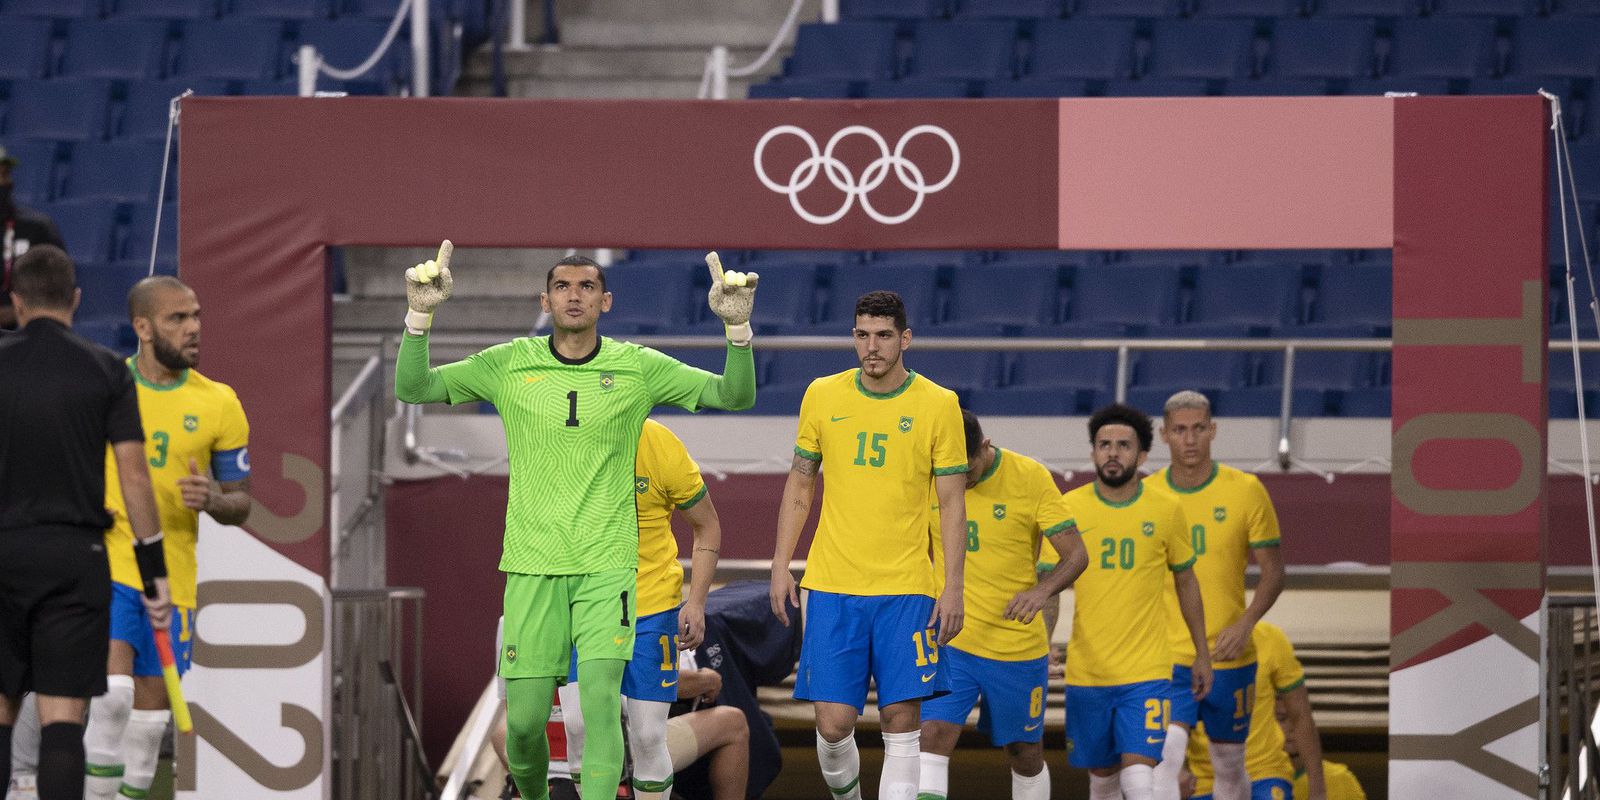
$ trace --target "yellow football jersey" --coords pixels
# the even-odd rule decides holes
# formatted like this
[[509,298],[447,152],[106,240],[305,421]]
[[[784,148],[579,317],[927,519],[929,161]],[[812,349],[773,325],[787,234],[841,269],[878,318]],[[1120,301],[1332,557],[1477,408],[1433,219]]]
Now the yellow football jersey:
[[1072,633],[1068,646],[1066,682],[1081,686],[1109,686],[1168,679],[1172,672],[1171,652],[1167,642],[1164,593],[1172,589],[1172,574],[1192,567],[1195,559],[1181,507],[1167,495],[1148,490],[1144,480],[1131,500],[1115,504],[1102,498],[1094,481],[1065,494],[1088,553],[1088,567],[1074,584],[1075,602]]
[[[1287,637],[1279,627],[1263,620],[1254,627],[1252,638],[1257,654],[1257,674],[1250,716],[1250,728],[1246,743],[1246,769],[1252,780],[1276,778],[1292,782],[1294,769],[1284,748],[1285,737],[1275,715],[1277,697],[1304,685],[1304,671]],[[1187,756],[1191,770],[1199,784],[1197,794],[1209,793],[1214,773],[1209,757],[1209,743],[1202,723],[1191,734]],[[1234,697],[1235,706],[1246,701],[1243,697]]]
[[[1245,573],[1251,549],[1278,546],[1280,538],[1277,516],[1269,496],[1255,475],[1216,463],[1211,476],[1197,488],[1183,490],[1172,485],[1169,469],[1164,468],[1146,480],[1157,490],[1180,501],[1190,524],[1191,543],[1197,557],[1195,573],[1201,589],[1206,618],[1208,643],[1214,645],[1219,632],[1239,619],[1245,610]],[[1194,647],[1182,620],[1175,591],[1169,588],[1167,602],[1170,641],[1175,664],[1192,665],[1195,656]],[[1253,645],[1247,645],[1240,659],[1212,664],[1216,670],[1241,666],[1255,660]]]
[[[1042,550],[1055,550],[1042,539],[1065,531],[1073,526],[1072,514],[1046,467],[1027,457],[996,447],[994,461],[975,486],[965,491],[967,541],[964,572],[965,624],[951,645],[968,653],[995,660],[1018,661],[1040,658],[1048,654],[1048,637],[1041,614],[1027,624],[1003,618],[1005,609],[1016,594],[1037,584],[1034,566]],[[936,517],[931,523],[934,575],[942,584],[943,556]]]
[[702,500],[708,491],[696,464],[679,438],[663,425],[646,418],[637,451],[635,485],[639,532],[639,562],[637,582],[637,616],[642,617],[671,610],[682,602],[683,567],[678,560],[679,551],[671,527],[671,516],[674,509],[688,510]]
[[[202,472],[224,482],[241,480],[249,474],[248,442],[249,426],[238,398],[230,386],[211,380],[190,368],[171,386],[159,386],[146,381],[129,358],[128,363],[136,381],[149,472],[164,537],[164,550],[173,605],[191,608],[196,607],[196,556],[198,513],[184,506],[177,479],[190,474],[191,458]],[[143,588],[132,548],[132,532],[121,491],[114,455],[108,446],[106,462],[106,505],[113,515],[113,525],[105,534],[113,581],[127,586]]]
[[[1324,760],[1323,765],[1327,800],[1366,800],[1366,795],[1358,780],[1346,765]],[[1310,797],[1308,780],[1304,772],[1295,774],[1293,785],[1294,798]]]
[[936,501],[932,477],[967,471],[963,422],[956,394],[911,371],[900,388],[888,393],[872,393],[860,384],[857,368],[812,381],[802,400],[795,451],[798,455],[821,462],[826,476],[820,518],[801,585],[808,589],[855,595],[935,594],[933,571],[928,552],[929,511]]

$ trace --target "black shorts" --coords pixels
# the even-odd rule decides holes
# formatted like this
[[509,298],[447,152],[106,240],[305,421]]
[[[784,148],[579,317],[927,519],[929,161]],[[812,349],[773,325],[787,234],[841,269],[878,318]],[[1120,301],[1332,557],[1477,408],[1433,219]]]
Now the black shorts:
[[89,698],[106,692],[106,666],[109,644],[110,573],[102,532],[88,529],[58,527],[0,531],[0,694],[15,698],[28,690],[53,696]]

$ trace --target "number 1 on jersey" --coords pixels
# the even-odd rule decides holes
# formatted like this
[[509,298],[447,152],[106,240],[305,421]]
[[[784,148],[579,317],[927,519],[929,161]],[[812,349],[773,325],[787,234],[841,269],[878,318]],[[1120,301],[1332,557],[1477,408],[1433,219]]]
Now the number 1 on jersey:
[[576,427],[580,425],[577,415],[577,408],[578,394],[576,390],[567,392],[567,397],[569,401],[569,416],[565,424],[569,427]]

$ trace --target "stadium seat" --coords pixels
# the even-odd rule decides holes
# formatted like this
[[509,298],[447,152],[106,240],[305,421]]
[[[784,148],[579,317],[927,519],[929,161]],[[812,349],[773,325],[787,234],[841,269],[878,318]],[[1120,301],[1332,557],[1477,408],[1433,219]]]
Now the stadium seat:
[[1115,260],[1136,265],[1157,265],[1194,266],[1220,264],[1225,261],[1226,252],[1213,250],[1167,249],[1150,249],[1121,251],[1115,254]]
[[1147,75],[1168,78],[1229,79],[1249,77],[1255,73],[1254,32],[1253,24],[1249,21],[1225,19],[1197,20],[1174,20],[1163,19],[1154,22]]
[[925,266],[934,265],[952,265],[977,264],[982,262],[982,251],[950,250],[932,250],[911,249],[907,250],[892,250],[874,251],[869,254],[868,261],[872,263],[891,264],[913,264]]
[[78,265],[77,280],[83,295],[77,310],[77,317],[86,320],[96,320],[126,323],[128,317],[127,294],[132,285],[146,276],[146,267],[130,264],[95,263],[84,261]]
[[84,78],[142,79],[158,78],[163,74],[166,61],[167,28],[163,23],[149,20],[74,20],[67,29],[61,75]]
[[1335,249],[1270,249],[1266,250],[1248,250],[1238,251],[1235,255],[1237,261],[1256,263],[1275,263],[1325,266],[1349,263],[1352,259],[1350,251]]
[[1138,354],[1134,361],[1132,386],[1148,388],[1170,388],[1174,392],[1185,388],[1218,390],[1246,386],[1249,378],[1249,359],[1246,353],[1206,350],[1202,351],[1149,351]]
[[1398,77],[1424,77],[1461,79],[1496,75],[1496,37],[1494,20],[1486,19],[1458,18],[1404,19],[1396,21],[1386,73]]
[[[388,26],[381,21],[359,20],[310,20],[301,24],[299,43],[314,45],[325,64],[341,69],[351,69],[365,62],[383,40]],[[388,86],[399,80],[408,68],[408,51],[402,41],[390,47],[369,72],[358,80],[377,82]],[[321,81],[326,82],[332,80],[324,76]]]
[[[1358,351],[1330,351],[1298,350],[1295,355],[1294,387],[1321,390],[1340,390],[1369,387],[1380,384],[1375,353]],[[1284,354],[1280,352],[1262,354],[1262,385],[1282,388],[1284,375]]]
[[951,300],[947,322],[953,324],[998,326],[1009,332],[1055,322],[1061,299],[1061,273],[1059,269],[1023,264],[983,264],[955,270],[951,287]]
[[[1212,414],[1218,417],[1279,417],[1282,412],[1282,386],[1251,386],[1218,391]],[[1330,402],[1329,394],[1321,390],[1301,388],[1291,391],[1290,412],[1292,417],[1319,417],[1327,414]]]
[[841,99],[856,96],[852,81],[827,79],[816,80],[796,79],[775,79],[764,83],[752,85],[749,89],[748,99]]
[[41,203],[53,198],[56,188],[56,171],[58,159],[58,145],[49,141],[19,141],[6,143],[7,154],[18,162],[13,166],[13,194],[16,201],[25,205]]
[[[662,249],[636,248],[629,250],[625,261],[627,264],[652,263],[696,264],[703,265],[705,251],[697,249],[680,249],[674,248]],[[734,253],[721,253],[725,264],[735,263]]]
[[1541,0],[1434,0],[1434,5],[1430,11],[1432,15],[1451,16],[1531,17],[1543,12]]
[[757,304],[750,322],[760,333],[785,333],[797,328],[801,330],[809,329],[814,321],[819,270],[816,264],[789,263],[759,270],[762,302]]
[[1077,267],[1070,293],[1067,321],[1080,324],[1087,323],[1116,325],[1137,330],[1153,325],[1171,325],[1175,319],[1178,305],[1180,267],[1149,265],[1142,266],[1104,264]]
[[0,17],[0,40],[7,44],[0,50],[0,80],[43,78],[47,71],[51,34],[51,23],[43,20]]
[[1314,14],[1321,16],[1336,17],[1407,17],[1418,16],[1424,10],[1422,0],[1317,0],[1314,7]]
[[655,333],[666,327],[690,323],[693,310],[697,308],[691,296],[695,277],[706,268],[691,263],[620,264],[606,271],[608,287],[617,299],[612,308],[605,316],[607,327],[614,324],[629,327],[633,333]]
[[1272,97],[1321,96],[1329,93],[1329,82],[1322,80],[1264,78],[1229,81],[1224,84],[1221,94],[1227,96]]
[[865,80],[894,78],[896,70],[895,32],[893,23],[874,21],[827,23],[806,23],[799,27],[793,53],[785,62],[785,77],[813,79],[852,79]]
[[1285,78],[1349,78],[1370,77],[1374,71],[1375,23],[1370,19],[1290,19],[1280,21],[1274,26],[1271,51],[1267,63],[1267,74]]
[[1107,17],[1149,18],[1176,17],[1182,16],[1185,10],[1183,0],[1078,0],[1073,13],[1078,16]]
[[1208,95],[1210,88],[1206,80],[1171,78],[1153,78],[1138,80],[1113,80],[1106,83],[1104,94],[1107,97],[1196,97]]
[[[1166,400],[1179,390],[1194,390],[1207,397],[1214,409],[1220,405],[1220,396],[1225,390],[1213,388],[1198,388],[1180,385],[1170,386],[1129,386],[1124,403],[1144,411],[1152,417],[1160,419]],[[1114,394],[1109,388],[1095,393],[1091,406],[1097,408],[1113,402]]]
[[1553,7],[1551,10],[1553,14],[1566,15],[1587,15],[1591,16],[1600,15],[1600,0],[1549,0]]
[[937,272],[929,266],[901,264],[868,264],[835,268],[824,312],[819,319],[819,325],[830,331],[846,332],[853,325],[855,304],[861,295],[877,290],[887,290],[897,292],[905,303],[909,325],[914,329],[930,325],[939,314],[936,302]]
[[1083,97],[1091,94],[1091,86],[1089,81],[1078,79],[1024,78],[1016,81],[1006,80],[987,81],[982,85],[979,96],[994,98],[1044,98]]
[[[221,9],[218,0],[115,0],[115,15],[121,17],[175,20],[201,20],[216,19]],[[259,0],[249,0],[253,3]]]
[[1032,79],[1108,79],[1127,78],[1133,75],[1135,51],[1135,25],[1132,21],[1075,19],[1062,21],[1041,21],[1035,26],[1031,55],[1026,73]]
[[14,139],[43,139],[65,141],[89,141],[105,139],[111,86],[106,81],[94,79],[56,79],[31,81],[13,81],[8,118],[8,135]]
[[1361,79],[1349,81],[1346,85],[1343,94],[1354,96],[1379,96],[1389,93],[1413,93],[1425,96],[1442,96],[1450,93],[1450,80],[1442,78],[1430,78],[1414,77],[1389,77],[1373,79]]
[[[1553,390],[1564,390],[1570,393],[1577,385],[1570,351],[1551,351],[1548,362],[1548,385]],[[1580,355],[1585,388],[1600,386],[1600,353],[1587,352]],[[1600,417],[1600,409],[1590,409],[1590,413]]]
[[1323,269],[1313,305],[1312,325],[1367,326],[1375,333],[1386,332],[1392,325],[1392,269],[1389,265],[1353,263]]
[[[129,217],[127,235],[123,240],[119,256],[121,260],[138,263],[148,262],[151,254],[152,237],[156,235],[156,207],[154,203],[132,205]],[[161,211],[159,238],[156,242],[156,259],[159,267],[176,265],[178,249],[178,221],[177,206],[175,202],[169,202]]]
[[106,3],[101,0],[6,0],[0,8],[6,15],[60,19],[85,19],[98,18],[104,14]]
[[915,20],[945,17],[949,15],[949,3],[945,0],[841,0],[840,7],[841,17],[848,20]]
[[1369,417],[1383,418],[1391,416],[1391,387],[1378,387],[1348,390],[1336,393],[1333,403],[1337,407],[1339,416],[1356,418]]
[[1049,19],[1063,16],[1065,9],[1063,0],[959,0],[956,12],[956,17],[979,18]]
[[927,79],[961,79],[968,80],[1013,77],[1015,73],[1017,27],[1014,22],[994,20],[961,20],[957,21],[923,21],[915,26],[912,55],[907,72],[908,76]]
[[136,339],[131,327],[127,322],[107,318],[105,319],[75,319],[73,329],[75,333],[124,357],[132,355],[136,348]]
[[858,362],[855,353],[841,336],[838,347],[822,350],[799,350],[767,351],[763,357],[764,365],[757,371],[765,375],[766,383],[762,386],[806,386],[814,379],[858,367]]
[[227,94],[228,85],[223,81],[199,79],[184,79],[180,80],[132,82],[128,85],[116,137],[126,139],[164,140],[167,134],[170,101],[186,90],[193,90],[198,96],[219,96]]
[[[1570,143],[1569,148],[1572,161],[1573,177],[1580,203],[1589,203],[1600,201],[1600,141]],[[1553,193],[1557,187],[1553,180],[1550,185]]]
[[1584,18],[1559,18],[1543,19],[1530,17],[1517,20],[1513,33],[1509,73],[1522,76],[1567,76],[1579,78],[1593,78],[1600,74],[1600,19]]
[[1012,263],[1075,267],[1085,265],[1097,265],[1106,263],[1107,259],[1105,251],[1095,250],[1003,250],[994,252],[991,260],[998,263],[1007,264]]
[[862,257],[859,251],[839,250],[758,250],[749,252],[748,260],[752,269],[763,269],[775,263],[837,264],[861,263]]
[[241,81],[236,84],[236,94],[242,96],[296,96],[298,92],[298,83],[296,79],[274,79],[270,80],[259,80]]
[[895,81],[868,81],[863,84],[861,96],[865,98],[884,99],[942,99],[971,97],[973,93],[971,82],[965,80],[943,79],[904,79]]
[[233,80],[258,80],[280,77],[284,29],[281,23],[254,21],[223,20],[219,22],[191,23],[185,27],[176,74],[187,77],[205,77]]
[[996,416],[1064,416],[1084,414],[1088,411],[1088,398],[1092,396],[1092,392],[1049,386],[1011,386],[969,393],[968,408],[981,418]]
[[[74,146],[63,193],[66,199],[102,199],[133,202],[155,201],[160,186],[165,142],[159,141],[138,141],[134,142],[82,142]],[[176,175],[176,169],[170,169],[169,182]]]
[[1298,265],[1277,265],[1253,263],[1206,268],[1198,270],[1190,318],[1195,323],[1244,325],[1270,328],[1298,322],[1300,318],[1303,271]]
[[1081,351],[1031,351],[1019,353],[1014,357],[1007,386],[1050,387],[1075,390],[1099,390],[1112,385],[1115,379],[1117,355],[1113,352],[1102,350],[1085,350]]
[[333,14],[333,0],[233,0],[229,10],[233,16],[272,19],[300,19],[305,20],[326,19]]
[[990,389],[999,385],[1001,374],[1002,359],[1000,354],[993,352],[936,350],[922,349],[907,357],[907,363],[910,368],[945,388],[970,393],[974,390]]
[[105,264],[114,255],[112,250],[119,208],[115,201],[105,200],[63,201],[38,208],[54,220],[71,255],[76,260]]
[[1190,12],[1195,17],[1258,18],[1293,17],[1303,15],[1307,9],[1305,0],[1195,0]]

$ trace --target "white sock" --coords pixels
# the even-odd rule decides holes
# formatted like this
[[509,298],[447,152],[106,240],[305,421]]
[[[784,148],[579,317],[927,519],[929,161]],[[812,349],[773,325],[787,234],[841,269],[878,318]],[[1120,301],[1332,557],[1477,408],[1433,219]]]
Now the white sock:
[[950,757],[923,751],[920,756],[919,800],[942,800],[948,796],[948,773]]
[[566,759],[574,784],[581,783],[581,766],[584,744],[584,720],[580,708],[579,687],[577,682],[571,682],[557,688],[566,736]]
[[134,685],[132,675],[108,675],[107,680],[107,692],[91,700],[84,738],[86,767],[85,800],[107,800],[115,796],[123,780],[124,770],[122,741],[132,708]]
[[859,753],[853,734],[837,742],[828,742],[818,731],[817,748],[819,763],[824,779],[834,797],[840,800],[861,800],[860,785],[860,766]]
[[1089,777],[1090,787],[1090,800],[1122,800],[1120,773],[1114,773],[1108,776],[1100,776],[1090,773]]
[[125,766],[121,794],[130,797],[144,797],[153,782],[159,757],[161,742],[172,714],[167,710],[135,710],[130,713],[123,740],[123,754]]
[[883,733],[884,759],[880,782],[879,800],[917,800],[920,757],[920,730],[898,733]]
[[1185,727],[1174,724],[1168,726],[1160,763],[1154,768],[1153,783],[1153,795],[1156,800],[1180,800],[1179,780],[1179,774],[1185,762],[1189,733]]
[[1023,776],[1012,770],[1012,800],[1049,800],[1050,794],[1050,774],[1046,763],[1039,773],[1033,776]]
[[1120,772],[1120,776],[1123,793],[1125,800],[1152,800],[1153,767],[1143,764],[1134,764],[1123,767]]
[[11,773],[14,778],[25,775],[30,777],[36,774],[39,754],[41,729],[37,708],[36,696],[28,692],[21,702],[12,732],[11,765]]
[[1244,743],[1224,743],[1214,741],[1210,742],[1210,752],[1215,774],[1213,785],[1213,797],[1217,800],[1250,800],[1250,781],[1246,770],[1245,757],[1246,749]]
[[626,698],[625,702],[627,711],[627,733],[633,761],[633,786],[637,800],[660,800],[669,794],[673,778],[672,763],[666,740],[666,730],[670,707],[670,703]]

